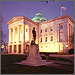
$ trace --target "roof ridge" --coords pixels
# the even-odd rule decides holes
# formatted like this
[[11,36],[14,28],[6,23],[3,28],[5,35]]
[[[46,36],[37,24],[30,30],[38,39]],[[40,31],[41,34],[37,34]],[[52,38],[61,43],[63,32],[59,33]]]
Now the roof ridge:
[[74,23],[74,22],[68,14],[64,14],[66,15],[62,15],[49,20],[44,21],[38,24],[48,23],[46,22],[48,22],[59,19],[65,17],[66,17],[70,18],[73,23]]

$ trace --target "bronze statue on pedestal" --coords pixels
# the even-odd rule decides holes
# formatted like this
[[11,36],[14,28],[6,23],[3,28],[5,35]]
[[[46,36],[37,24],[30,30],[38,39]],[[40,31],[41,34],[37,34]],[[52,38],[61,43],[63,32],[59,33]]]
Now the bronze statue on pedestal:
[[31,45],[35,45],[36,35],[35,26],[32,31],[33,36],[33,40],[31,41]]

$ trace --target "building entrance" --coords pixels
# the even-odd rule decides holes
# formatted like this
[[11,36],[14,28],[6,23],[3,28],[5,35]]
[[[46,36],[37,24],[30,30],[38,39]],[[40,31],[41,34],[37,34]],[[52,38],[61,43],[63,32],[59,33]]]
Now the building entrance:
[[19,45],[19,53],[21,53],[21,45]]
[[16,47],[18,46],[14,45],[14,53],[16,53],[17,49],[16,51]]
[[29,45],[26,45],[26,53],[29,53]]
[[12,53],[12,45],[10,45],[10,53]]

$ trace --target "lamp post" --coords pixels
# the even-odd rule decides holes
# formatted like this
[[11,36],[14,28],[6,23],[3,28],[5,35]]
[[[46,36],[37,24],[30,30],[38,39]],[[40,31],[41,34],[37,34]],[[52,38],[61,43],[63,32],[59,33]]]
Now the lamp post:
[[66,45],[66,51],[68,54],[68,45]]
[[68,47],[68,45],[65,46]]

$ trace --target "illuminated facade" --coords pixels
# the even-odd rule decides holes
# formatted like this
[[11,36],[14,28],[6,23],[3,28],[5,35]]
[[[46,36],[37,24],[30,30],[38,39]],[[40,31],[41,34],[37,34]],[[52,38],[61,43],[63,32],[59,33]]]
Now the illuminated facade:
[[74,23],[72,19],[71,19],[69,15],[63,15],[61,16],[53,18],[55,19],[48,20],[38,23],[35,22],[23,16],[14,17],[7,23],[9,27],[8,30],[9,28],[9,40],[8,49],[8,53],[17,54],[22,53],[20,54],[27,53],[29,50],[29,45],[31,44],[31,40],[33,40],[32,30],[34,26],[36,30],[36,44],[40,45],[39,46],[39,51],[42,52],[59,52],[57,53],[63,52],[67,53],[69,49],[68,45],[69,41],[69,37],[74,33]]

